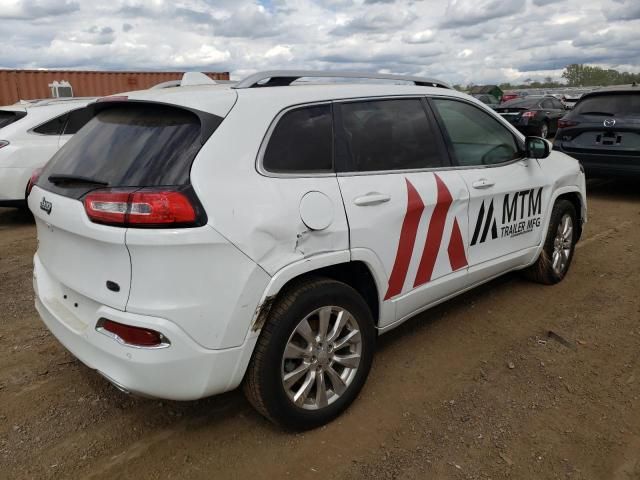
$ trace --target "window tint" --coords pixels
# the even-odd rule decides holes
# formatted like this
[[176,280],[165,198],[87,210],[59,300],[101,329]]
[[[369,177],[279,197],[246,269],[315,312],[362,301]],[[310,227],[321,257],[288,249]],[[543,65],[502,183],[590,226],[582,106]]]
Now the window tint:
[[0,128],[4,127],[26,116],[26,113],[22,112],[6,111],[0,111]]
[[433,102],[441,117],[451,142],[457,162],[462,166],[489,165],[504,162],[520,157],[519,149],[515,139],[511,132],[488,114],[477,108],[464,102],[434,98]]
[[271,136],[264,155],[263,165],[266,170],[273,172],[324,172],[333,170],[333,135],[331,105],[317,105],[297,109],[288,112],[280,119]]
[[406,99],[345,103],[340,105],[347,155],[351,164],[346,168],[351,171],[375,171],[428,168],[443,166],[442,156],[438,146],[437,134],[433,131],[420,99]]
[[40,134],[47,135],[60,135],[66,123],[68,117],[68,113],[65,113],[33,129],[33,132]]
[[612,115],[627,115],[640,116],[640,93],[624,93],[622,94],[604,94],[587,97],[579,101],[573,111],[580,114],[588,112],[599,112]]
[[64,129],[64,135],[75,134],[81,128],[92,118],[93,114],[92,109],[88,108],[82,108],[69,112],[68,120]]
[[564,110],[564,107],[561,102],[557,99],[553,99],[552,101],[553,105],[553,108],[561,110]]
[[542,102],[542,108],[548,109],[552,109],[554,108],[554,104],[553,103],[550,99],[547,99]]
[[82,184],[76,187],[57,186],[47,181],[51,174],[82,176],[105,182],[111,187],[156,186],[169,185],[173,186],[189,184],[191,164],[201,147],[201,122],[196,114],[179,108],[150,104],[142,105],[111,105],[98,113],[51,158],[41,175],[38,184],[49,190],[69,196],[80,196]]

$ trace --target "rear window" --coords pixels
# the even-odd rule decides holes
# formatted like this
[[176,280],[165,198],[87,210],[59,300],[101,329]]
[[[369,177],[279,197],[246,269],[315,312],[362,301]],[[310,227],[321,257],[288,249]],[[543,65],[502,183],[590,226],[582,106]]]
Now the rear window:
[[537,106],[540,101],[540,97],[536,98],[519,98],[507,101],[502,104],[501,107],[508,108],[529,108]]
[[42,173],[38,184],[44,188],[61,194],[78,198],[96,186],[85,183],[66,183],[54,185],[47,179],[51,175],[66,175],[86,178],[105,183],[110,187],[167,186],[186,185],[190,183],[190,167],[201,146],[201,125],[199,115],[183,109],[155,104],[121,104],[110,106],[96,114],[49,162]]
[[27,114],[24,112],[4,111],[0,111],[0,128],[4,127],[12,123],[25,116]]
[[574,107],[574,112],[581,114],[587,114],[590,112],[614,115],[629,115],[640,116],[640,92],[638,93],[625,93],[601,95],[596,95],[584,98]]

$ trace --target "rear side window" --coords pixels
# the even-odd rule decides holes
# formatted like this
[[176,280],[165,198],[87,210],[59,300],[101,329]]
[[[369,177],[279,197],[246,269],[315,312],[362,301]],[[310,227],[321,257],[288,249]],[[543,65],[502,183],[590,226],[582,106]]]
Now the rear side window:
[[57,186],[47,181],[49,175],[70,175],[87,178],[106,183],[111,187],[156,186],[189,185],[191,164],[201,146],[201,128],[200,119],[195,113],[179,108],[154,104],[122,104],[107,107],[98,113],[54,155],[43,171],[38,183],[46,189],[70,196],[79,196],[83,194],[75,184],[73,190],[64,185]]
[[19,119],[25,116],[26,114],[25,112],[5,111],[0,111],[0,128],[1,128],[13,123]]
[[627,115],[640,116],[640,92],[638,93],[625,93],[604,95],[596,95],[582,99],[577,104],[573,111],[579,114],[586,114],[593,112],[610,115]]
[[64,134],[68,135],[77,133],[93,116],[93,110],[87,107],[75,110],[69,113],[67,122],[64,128]]
[[521,157],[515,138],[510,131],[487,113],[474,106],[460,101],[440,99],[434,99],[433,102],[441,118],[449,138],[454,153],[459,165],[464,166],[476,166],[497,164]]
[[69,114],[66,113],[44,123],[33,129],[33,132],[43,135],[61,135],[65,125]]
[[263,159],[263,167],[268,171],[278,173],[318,172],[329,172],[333,170],[333,133],[331,105],[316,105],[297,109],[285,113],[278,122],[269,140]]
[[340,140],[346,144],[347,170],[358,172],[415,169],[438,167],[443,166],[443,159],[438,143],[438,139],[429,121],[422,103],[420,99],[404,99],[398,100],[366,101],[340,104],[340,108],[344,138]]

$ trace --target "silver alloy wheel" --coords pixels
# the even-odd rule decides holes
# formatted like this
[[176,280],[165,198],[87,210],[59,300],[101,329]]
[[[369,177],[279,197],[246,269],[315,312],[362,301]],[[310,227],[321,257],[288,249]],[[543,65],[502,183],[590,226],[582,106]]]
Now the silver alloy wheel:
[[548,125],[545,123],[543,123],[540,134],[541,138],[546,139],[548,135]]
[[565,213],[558,225],[556,235],[554,239],[554,247],[552,257],[552,268],[557,275],[561,275],[566,271],[573,246],[573,221],[571,215]]
[[282,360],[281,375],[283,385],[288,396],[296,406],[309,410],[318,410],[336,401],[347,389],[355,378],[360,362],[362,350],[362,339],[358,325],[354,317],[345,308],[334,306],[324,306],[312,312],[300,321],[287,341]]

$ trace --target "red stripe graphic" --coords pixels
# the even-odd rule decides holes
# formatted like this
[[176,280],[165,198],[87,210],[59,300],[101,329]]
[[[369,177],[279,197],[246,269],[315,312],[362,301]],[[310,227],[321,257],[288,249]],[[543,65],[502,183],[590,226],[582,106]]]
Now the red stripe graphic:
[[384,299],[386,300],[401,293],[406,277],[409,265],[413,251],[418,227],[422,213],[424,209],[424,204],[419,194],[409,180],[405,178],[407,186],[407,195],[408,193],[407,208],[402,227],[395,262],[389,280],[388,289]]
[[465,253],[462,237],[457,219],[455,217],[448,249],[448,254],[452,271],[455,271],[464,267],[468,264]]
[[449,191],[443,181],[439,178],[437,174],[434,174],[437,186],[437,202],[429,224],[425,246],[417,272],[414,287],[417,287],[430,281],[442,240],[446,220],[449,209],[453,199]]

